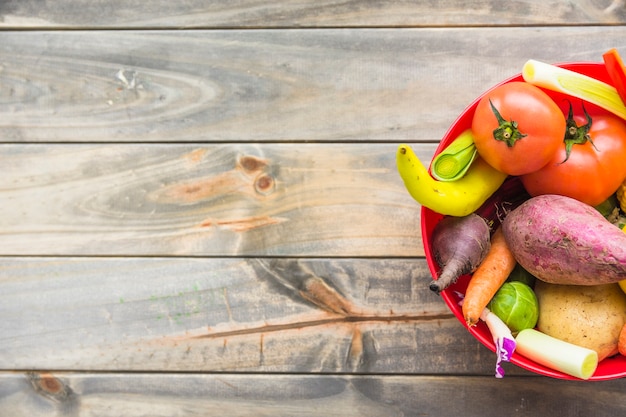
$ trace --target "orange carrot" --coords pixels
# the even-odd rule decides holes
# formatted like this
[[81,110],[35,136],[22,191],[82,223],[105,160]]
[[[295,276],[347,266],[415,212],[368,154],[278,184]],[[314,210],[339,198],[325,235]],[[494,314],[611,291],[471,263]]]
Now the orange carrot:
[[491,246],[489,251],[470,279],[465,295],[462,308],[465,321],[470,326],[474,326],[478,321],[482,312],[498,290],[506,280],[516,265],[516,261],[504,238],[501,228],[498,227],[491,238]]
[[619,335],[618,342],[618,350],[620,354],[626,356],[626,324],[624,324]]

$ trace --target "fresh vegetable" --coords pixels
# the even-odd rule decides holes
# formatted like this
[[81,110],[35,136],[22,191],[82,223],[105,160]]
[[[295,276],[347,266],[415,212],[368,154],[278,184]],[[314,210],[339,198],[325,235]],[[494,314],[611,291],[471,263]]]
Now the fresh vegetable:
[[505,239],[516,260],[525,269],[540,280],[560,284],[594,285],[618,282],[626,276],[626,235],[607,220],[593,207],[569,197],[548,194],[531,198],[509,213],[501,224]]
[[[502,362],[509,362],[516,348],[516,342],[508,326],[496,315],[486,307],[485,307],[480,315],[480,319],[484,321],[489,330],[493,340],[497,357],[495,373],[496,378],[500,378],[504,377],[504,370],[501,366]],[[462,307],[465,302],[463,293],[456,293],[460,297],[459,306]]]
[[534,60],[528,60],[523,67],[522,72],[522,76],[526,82],[550,90],[567,94],[594,104],[626,120],[626,108],[615,88],[612,86],[588,76],[563,68]]
[[529,194],[533,196],[544,194],[558,194],[571,197],[593,206],[601,204],[613,194],[626,177],[626,121],[608,113],[601,113],[590,116],[583,107],[581,114],[574,115],[573,106],[570,104],[566,133],[562,144],[554,154],[549,163],[539,170],[522,176],[521,180]]
[[548,163],[562,142],[566,125],[563,113],[554,101],[542,90],[530,84],[522,82],[510,82],[498,86],[487,92],[477,105],[472,122],[472,132],[474,136],[474,142],[480,156],[496,169],[510,175],[522,175],[536,170]]
[[621,355],[626,356],[626,325],[625,323],[621,330],[618,339],[618,351]]
[[471,130],[467,129],[437,155],[433,159],[431,165],[431,172],[433,177],[440,181],[455,181],[461,178],[467,171],[476,157],[477,153]]
[[613,219],[618,215],[619,207],[619,203],[615,194],[613,194],[607,199],[598,205],[595,205],[594,208],[600,212],[603,216],[608,219],[613,223]]
[[492,336],[496,350],[496,356],[497,354],[495,373],[496,378],[500,378],[504,377],[504,370],[502,367],[502,362],[509,362],[516,348],[516,341],[507,325],[495,314],[485,307],[479,318],[485,322]]
[[622,292],[617,284],[608,284],[589,286],[550,284],[542,281],[537,281],[535,289],[540,311],[537,327],[539,331],[564,341],[596,351],[600,361],[618,353],[618,340],[621,329],[626,322],[626,295]]
[[462,308],[464,318],[468,326],[473,326],[477,323],[481,313],[505,281],[515,266],[516,262],[504,238],[501,227],[500,227],[492,234],[490,248],[484,259],[473,274],[466,290],[464,301]]
[[507,279],[507,282],[514,282],[518,281],[524,283],[532,289],[536,280],[536,278],[522,267],[521,265],[517,264]]
[[[623,292],[626,294],[626,279],[618,281],[618,283]],[[626,225],[623,225],[621,228],[621,229],[625,234],[626,232]]]
[[525,189],[519,177],[509,175],[495,193],[486,200],[475,212],[485,220],[492,231],[496,230],[500,225],[505,216],[512,210],[531,197]]
[[517,349],[518,353],[542,365],[554,370],[579,378],[586,380],[592,376],[597,368],[598,362],[598,357],[595,351],[560,340],[540,332],[534,329],[524,329],[516,336]]
[[603,54],[603,58],[607,72],[623,103],[626,103],[626,72],[621,57],[616,49],[612,47],[612,49]]
[[396,156],[397,168],[408,192],[421,205],[443,215],[464,216],[474,212],[478,208],[494,193],[505,180],[506,175],[494,169],[481,158],[476,158],[464,176],[455,182],[441,182],[433,179],[424,166],[417,157],[409,145],[401,144],[398,148]]
[[621,210],[626,213],[626,178],[620,185],[617,190],[616,193],[617,199],[618,199]]
[[489,310],[498,316],[508,327],[514,334],[526,328],[534,328],[537,322],[539,311],[537,299],[533,290],[527,285],[522,282],[515,281],[505,282],[496,293],[488,305]]
[[430,283],[430,290],[439,293],[452,284],[462,275],[474,272],[486,255],[490,248],[490,230],[485,221],[479,216],[473,213],[466,216],[460,217],[449,216],[442,219],[435,227],[431,236],[433,257],[441,268],[438,278]]

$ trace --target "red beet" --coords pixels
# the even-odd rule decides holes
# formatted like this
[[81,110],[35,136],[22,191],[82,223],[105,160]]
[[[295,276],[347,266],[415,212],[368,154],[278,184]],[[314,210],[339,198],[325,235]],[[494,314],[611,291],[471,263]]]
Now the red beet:
[[490,228],[482,217],[472,214],[462,217],[447,216],[435,226],[431,237],[432,241],[431,245],[434,258],[441,268],[438,278],[432,281],[429,287],[432,291],[439,293],[452,284],[462,275],[473,272],[483,260],[490,247]]

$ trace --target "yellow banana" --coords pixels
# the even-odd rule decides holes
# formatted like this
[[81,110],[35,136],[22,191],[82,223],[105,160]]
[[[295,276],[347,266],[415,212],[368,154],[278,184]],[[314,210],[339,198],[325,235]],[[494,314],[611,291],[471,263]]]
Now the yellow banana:
[[443,215],[464,216],[473,212],[481,206],[503,183],[507,175],[490,166],[478,155],[464,176],[456,181],[448,182],[436,181],[417,157],[409,145],[401,143],[398,147],[396,158],[397,168],[408,192],[419,204]]

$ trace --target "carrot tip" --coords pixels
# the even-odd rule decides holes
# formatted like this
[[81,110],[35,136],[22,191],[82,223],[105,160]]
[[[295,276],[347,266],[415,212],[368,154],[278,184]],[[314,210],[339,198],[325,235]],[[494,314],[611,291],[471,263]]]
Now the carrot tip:
[[466,322],[467,326],[472,327],[476,326],[477,322],[478,324],[478,319],[466,318]]

